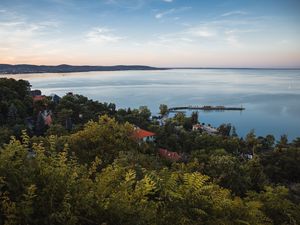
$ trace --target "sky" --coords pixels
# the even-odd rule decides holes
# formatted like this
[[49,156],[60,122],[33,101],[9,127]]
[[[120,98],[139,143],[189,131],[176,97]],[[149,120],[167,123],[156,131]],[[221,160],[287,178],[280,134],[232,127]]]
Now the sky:
[[143,65],[167,67],[282,67],[290,68],[300,67],[300,0],[151,0],[0,0],[0,63],[21,64],[55,65],[60,64],[87,65]]

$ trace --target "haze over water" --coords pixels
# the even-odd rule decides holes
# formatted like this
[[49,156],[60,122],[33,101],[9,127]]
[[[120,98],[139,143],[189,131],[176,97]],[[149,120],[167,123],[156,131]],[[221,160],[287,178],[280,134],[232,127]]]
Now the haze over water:
[[7,77],[29,80],[33,89],[40,89],[46,95],[53,93],[63,96],[68,91],[86,96],[94,100],[116,103],[118,108],[137,108],[142,105],[147,105],[154,114],[158,113],[160,104],[166,104],[170,107],[174,106],[205,105],[243,106],[247,109],[243,111],[206,112],[200,111],[200,121],[217,126],[223,123],[230,123],[236,127],[239,135],[244,136],[253,128],[257,135],[273,134],[278,138],[283,134],[287,134],[290,140],[300,135],[300,70],[262,70],[230,69],[176,69],[161,71],[124,71],[57,74],[38,74],[8,75]]

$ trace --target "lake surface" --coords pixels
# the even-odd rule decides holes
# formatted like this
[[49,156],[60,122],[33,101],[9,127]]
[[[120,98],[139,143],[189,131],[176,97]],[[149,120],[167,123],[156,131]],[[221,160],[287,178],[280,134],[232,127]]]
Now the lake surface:
[[244,136],[253,128],[257,135],[273,134],[278,138],[283,134],[287,134],[290,140],[300,135],[300,70],[262,70],[230,69],[175,69],[160,71],[125,71],[70,73],[64,74],[40,74],[4,75],[8,77],[29,80],[33,89],[40,89],[46,95],[55,93],[61,96],[68,92],[78,93],[99,101],[116,103],[118,108],[123,107],[135,108],[146,104],[154,114],[158,113],[160,104],[166,104],[170,107],[174,106],[205,105],[243,106],[247,110],[241,111],[207,112],[199,111],[200,121],[217,126],[223,123],[230,123],[235,126],[239,135]]

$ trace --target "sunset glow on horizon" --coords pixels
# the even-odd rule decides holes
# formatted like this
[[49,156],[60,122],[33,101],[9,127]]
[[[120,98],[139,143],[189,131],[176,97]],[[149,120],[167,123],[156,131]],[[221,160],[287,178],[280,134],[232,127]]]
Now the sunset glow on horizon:
[[88,1],[72,0],[0,0],[0,63],[15,64],[36,64],[53,65],[62,64],[85,65],[116,65],[120,64],[171,67],[278,67],[294,68],[300,67],[300,1],[294,0],[266,0],[262,1],[248,0],[243,1],[223,0],[203,1],[193,0],[189,1],[177,0],[92,0]]

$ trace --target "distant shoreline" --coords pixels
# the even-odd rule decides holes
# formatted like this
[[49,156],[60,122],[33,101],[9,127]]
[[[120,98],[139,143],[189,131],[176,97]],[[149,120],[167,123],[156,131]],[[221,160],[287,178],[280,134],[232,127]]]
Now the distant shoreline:
[[82,66],[66,65],[66,64],[54,66],[41,65],[19,64],[15,65],[7,64],[0,64],[0,75],[24,74],[45,73],[65,73],[86,72],[109,71],[130,71],[137,70],[141,71],[160,70],[183,69],[221,69],[226,70],[224,69],[233,70],[300,70],[300,68],[264,68],[230,67],[155,67],[140,65],[126,65],[104,66],[88,66],[86,65]]

